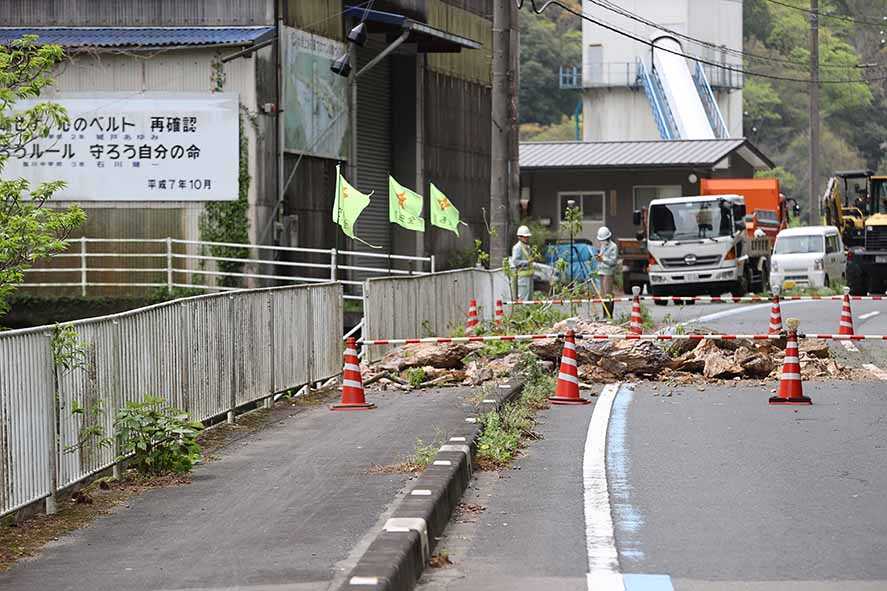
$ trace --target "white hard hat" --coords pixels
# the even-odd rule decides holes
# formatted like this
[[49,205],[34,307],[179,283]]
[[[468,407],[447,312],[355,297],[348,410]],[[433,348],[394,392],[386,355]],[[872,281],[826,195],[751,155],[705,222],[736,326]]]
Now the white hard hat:
[[521,225],[517,230],[516,235],[519,237],[528,237],[532,236],[532,234],[529,228],[525,225]]
[[605,241],[611,238],[612,234],[610,230],[605,226],[603,226],[598,229],[597,236],[597,241]]

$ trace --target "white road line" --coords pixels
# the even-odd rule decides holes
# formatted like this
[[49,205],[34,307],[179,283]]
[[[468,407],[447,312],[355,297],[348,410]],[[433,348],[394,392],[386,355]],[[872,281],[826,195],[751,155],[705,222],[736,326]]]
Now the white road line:
[[616,546],[606,472],[606,452],[607,432],[612,405],[619,388],[619,383],[606,385],[598,396],[589,425],[584,449],[583,468],[584,502],[588,564],[587,584],[589,591],[625,591],[624,581],[619,569],[618,552]]
[[855,346],[853,342],[849,341],[839,341],[844,347],[848,352],[854,352],[858,353],[859,349]]
[[887,381],[887,373],[883,370],[875,365],[870,363],[865,363],[867,364],[862,364],[862,367],[874,375],[874,376],[883,381]]
[[868,313],[859,315],[858,318],[860,320],[866,320],[869,318],[876,316],[880,314],[880,311],[873,311]]

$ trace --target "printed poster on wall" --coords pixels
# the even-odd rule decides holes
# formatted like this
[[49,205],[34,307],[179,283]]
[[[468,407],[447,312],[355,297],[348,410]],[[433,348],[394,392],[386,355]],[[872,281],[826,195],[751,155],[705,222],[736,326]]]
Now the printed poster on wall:
[[54,195],[53,200],[90,201],[207,201],[236,200],[238,195],[239,148],[238,143],[238,95],[234,93],[95,92],[91,93],[61,93],[49,98],[16,102],[16,109],[27,108],[38,102],[59,103],[67,109],[69,122],[49,136],[15,149],[0,148],[0,153],[9,157],[3,172],[4,178],[26,178],[34,186],[42,182],[63,180],[68,186]]
[[348,125],[347,79],[332,73],[330,67],[335,60],[347,51],[346,44],[285,26],[284,41],[285,85],[284,92],[285,146],[287,151],[334,159],[346,160],[349,142]]

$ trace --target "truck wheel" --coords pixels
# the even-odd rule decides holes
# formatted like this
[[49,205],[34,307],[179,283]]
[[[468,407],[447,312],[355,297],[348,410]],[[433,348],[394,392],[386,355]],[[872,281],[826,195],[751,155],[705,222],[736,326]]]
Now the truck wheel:
[[[655,288],[650,287],[650,294],[655,297],[665,297],[671,294],[669,294]],[[653,300],[654,304],[660,306],[667,306],[668,302],[667,300]]]
[[740,297],[745,296],[748,292],[750,285],[751,281],[749,277],[749,272],[746,270],[742,275],[736,282],[732,290],[732,295],[735,297]]
[[849,262],[846,269],[846,276],[847,284],[850,289],[850,294],[856,296],[862,296],[866,295],[867,283],[860,267]]
[[762,267],[760,285],[760,293],[769,293],[771,288],[769,275],[770,273],[769,264],[765,262]]

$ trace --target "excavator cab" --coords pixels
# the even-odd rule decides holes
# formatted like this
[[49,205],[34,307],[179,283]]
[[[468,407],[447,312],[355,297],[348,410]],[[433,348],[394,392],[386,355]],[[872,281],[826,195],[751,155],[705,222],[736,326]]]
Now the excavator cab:
[[869,180],[874,173],[870,170],[836,171],[829,183],[825,198],[823,210],[826,215],[826,223],[839,227],[844,243],[848,246],[855,246],[864,244],[866,218],[870,215],[878,212],[878,206],[872,202]]
[[848,252],[846,278],[853,295],[863,295],[867,293],[883,293],[887,285],[887,176],[877,176],[870,170],[836,172],[829,182],[825,197],[824,209],[828,223],[836,226],[841,230]]

